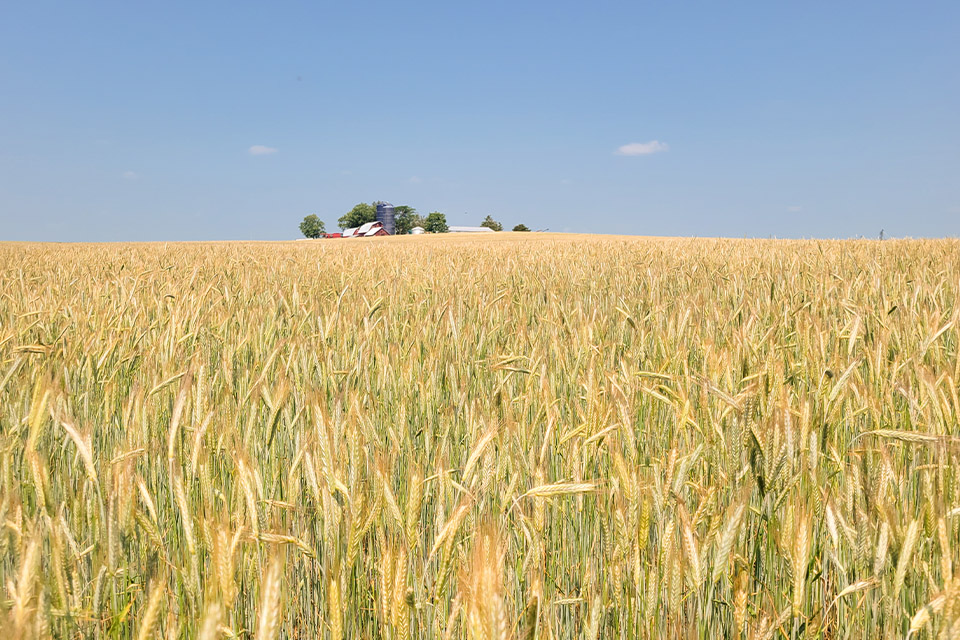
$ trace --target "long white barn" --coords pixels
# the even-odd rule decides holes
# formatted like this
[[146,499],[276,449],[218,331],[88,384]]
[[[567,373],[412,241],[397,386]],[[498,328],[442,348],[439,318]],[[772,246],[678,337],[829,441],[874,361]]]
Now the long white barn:
[[450,226],[448,229],[449,232],[454,233],[480,233],[495,232],[488,227],[478,226]]

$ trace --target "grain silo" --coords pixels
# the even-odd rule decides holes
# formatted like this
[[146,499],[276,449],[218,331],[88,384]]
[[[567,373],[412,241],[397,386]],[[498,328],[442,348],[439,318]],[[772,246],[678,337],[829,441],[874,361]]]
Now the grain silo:
[[382,224],[384,229],[391,235],[395,235],[395,219],[394,206],[387,202],[378,202],[376,206],[376,220]]

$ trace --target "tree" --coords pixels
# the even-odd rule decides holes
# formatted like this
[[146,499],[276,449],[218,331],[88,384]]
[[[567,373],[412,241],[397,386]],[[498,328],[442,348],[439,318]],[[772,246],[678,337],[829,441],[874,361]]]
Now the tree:
[[502,231],[503,229],[502,224],[496,221],[488,214],[485,219],[481,222],[480,226],[484,227],[488,227],[494,231]]
[[521,223],[521,224],[516,225],[512,230],[512,231],[517,232],[529,232],[530,230],[526,225]]
[[439,212],[431,212],[427,217],[424,223],[424,230],[431,233],[444,233],[448,231],[448,227],[445,215]]
[[314,239],[319,238],[325,234],[325,225],[323,221],[319,219],[317,215],[311,214],[303,219],[299,226],[300,230],[306,238],[310,238]]
[[415,208],[407,205],[399,205],[394,207],[395,217],[395,233],[398,235],[410,233],[412,228],[418,226],[424,226],[424,220],[417,212]]
[[338,219],[338,226],[343,229],[358,227],[368,222],[372,222],[376,220],[376,208],[373,204],[359,203],[343,216]]

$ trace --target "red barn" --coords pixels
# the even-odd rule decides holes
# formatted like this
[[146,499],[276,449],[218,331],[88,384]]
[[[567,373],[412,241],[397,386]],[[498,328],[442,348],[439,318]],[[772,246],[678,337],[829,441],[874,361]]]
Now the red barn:
[[343,232],[343,238],[349,238],[383,236],[390,235],[386,230],[381,222],[369,222],[359,227],[347,229]]

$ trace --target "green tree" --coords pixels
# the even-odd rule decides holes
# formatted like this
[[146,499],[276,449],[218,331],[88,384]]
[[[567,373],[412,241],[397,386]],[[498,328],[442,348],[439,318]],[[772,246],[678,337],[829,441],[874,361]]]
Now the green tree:
[[299,226],[299,228],[305,237],[314,239],[319,238],[325,233],[325,225],[323,221],[319,219],[317,215],[311,214],[303,219]]
[[448,231],[448,227],[445,215],[440,212],[431,212],[427,217],[424,223],[424,230],[431,233],[444,233]]
[[521,223],[521,224],[516,225],[512,230],[512,231],[517,232],[529,232],[530,230],[526,225]]
[[338,226],[342,229],[357,227],[369,222],[376,221],[376,209],[375,205],[364,203],[359,203],[352,208],[348,213],[338,219]]
[[496,221],[488,214],[485,219],[481,222],[480,226],[484,227],[488,227],[494,231],[502,231],[503,229],[502,224]]
[[396,235],[409,234],[411,229],[417,226],[424,226],[424,219],[417,212],[415,208],[407,205],[399,205],[394,207],[395,215],[395,219]]

